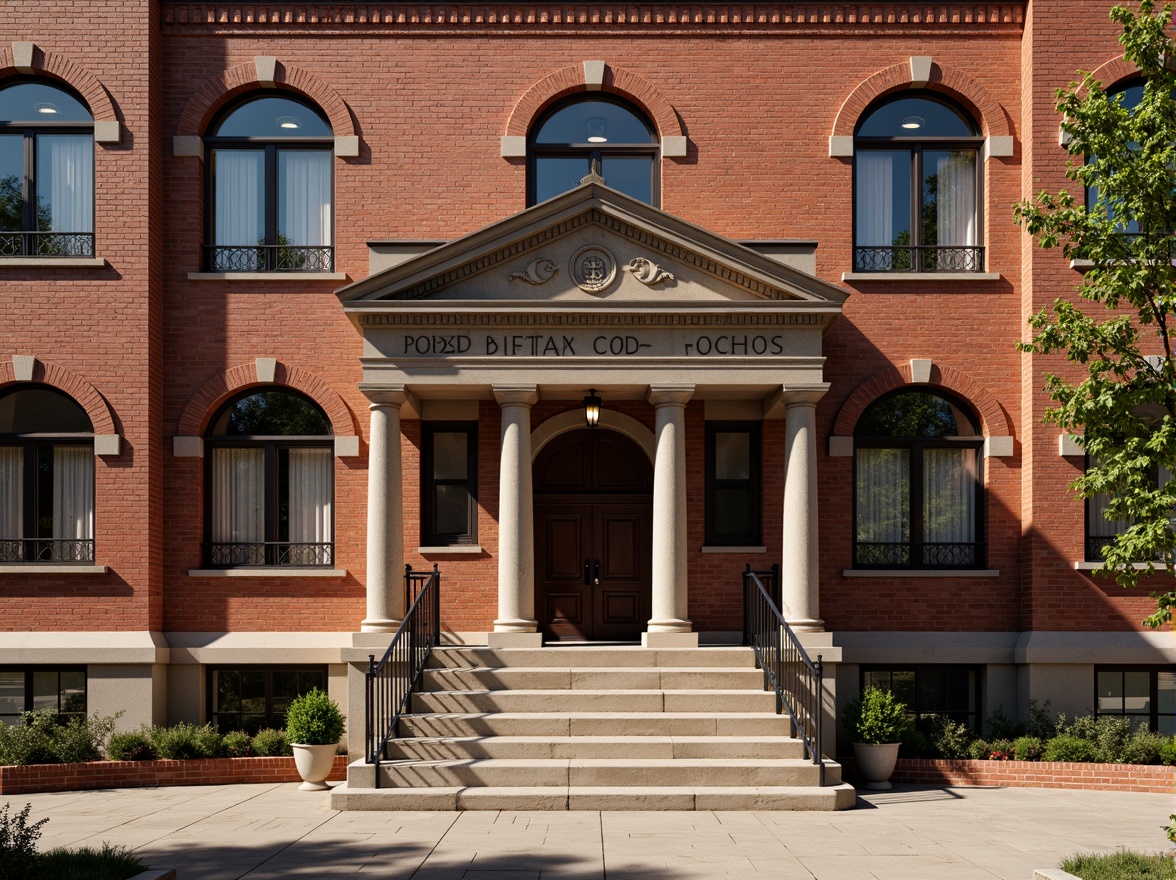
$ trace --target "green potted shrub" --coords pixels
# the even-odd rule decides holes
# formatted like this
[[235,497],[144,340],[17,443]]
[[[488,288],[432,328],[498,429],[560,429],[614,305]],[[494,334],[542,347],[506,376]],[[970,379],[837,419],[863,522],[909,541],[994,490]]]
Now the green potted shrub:
[[287,712],[287,733],[294,755],[296,766],[303,780],[300,790],[327,790],[326,780],[330,773],[337,748],[345,729],[345,719],[337,704],[322,690],[316,688],[292,701]]
[[859,772],[866,780],[865,787],[874,790],[886,790],[892,787],[889,779],[894,769],[902,739],[910,724],[906,706],[895,698],[889,690],[871,687],[865,689],[856,699],[847,704],[843,712],[844,729],[852,742]]

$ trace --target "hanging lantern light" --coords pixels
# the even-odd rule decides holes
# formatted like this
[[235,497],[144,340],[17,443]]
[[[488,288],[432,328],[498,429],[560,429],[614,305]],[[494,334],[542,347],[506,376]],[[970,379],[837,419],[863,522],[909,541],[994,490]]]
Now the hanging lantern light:
[[588,428],[594,428],[598,425],[601,411],[602,401],[600,397],[596,396],[595,389],[591,388],[588,396],[583,397],[583,403],[586,423]]

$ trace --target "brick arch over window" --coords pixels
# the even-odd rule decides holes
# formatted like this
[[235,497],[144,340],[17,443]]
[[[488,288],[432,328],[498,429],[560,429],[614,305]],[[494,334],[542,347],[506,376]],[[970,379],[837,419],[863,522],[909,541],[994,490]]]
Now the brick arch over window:
[[[88,106],[96,122],[117,122],[118,118],[114,105],[107,91],[96,77],[81,65],[61,55],[44,50],[38,46],[34,48],[32,63],[34,73],[60,80],[79,93]],[[0,79],[24,73],[16,67],[11,45],[0,47]]]
[[1134,79],[1140,76],[1138,67],[1130,62],[1121,55],[1107,61],[1092,72],[1091,77],[1101,83],[1104,87],[1112,90],[1124,80]]
[[[929,81],[923,87],[930,91],[942,93],[959,101],[976,116],[987,136],[1013,136],[1007,113],[991,93],[972,78],[955,70],[945,70],[938,64],[932,63]],[[909,63],[902,63],[882,70],[860,83],[843,102],[833,125],[832,135],[852,137],[857,123],[869,106],[878,98],[914,86]]]
[[[506,135],[525,137],[538,114],[553,102],[576,93],[588,93],[583,64],[578,64],[554,72],[533,85],[515,104],[506,128]],[[680,120],[669,100],[648,81],[637,75],[606,65],[601,89],[604,93],[613,94],[631,101],[646,113],[657,128],[660,137],[685,136]]]
[[[43,362],[38,359],[34,365],[32,382],[50,386],[67,394],[83,408],[91,422],[95,435],[112,435],[116,433],[113,416],[107,401],[96,388],[79,374],[58,365]],[[12,362],[0,362],[0,393],[8,386],[17,383]]]
[[[180,136],[202,136],[211,118],[221,107],[247,92],[269,87],[258,80],[256,63],[252,61],[231,67],[222,74],[211,78],[201,85],[185,107],[176,132]],[[358,136],[359,132],[343,99],[336,91],[310,72],[278,61],[274,67],[274,84],[295,91],[314,102],[328,118],[334,136]]]
[[[982,423],[981,428],[984,436],[1013,436],[1012,423],[992,393],[975,379],[950,367],[942,367],[932,364],[928,386],[949,391],[971,404],[979,413]],[[878,373],[859,385],[843,404],[836,418],[833,436],[852,436],[857,422],[868,406],[885,393],[912,385],[911,365],[905,364]]]
[[340,395],[324,381],[309,371],[278,362],[272,383],[259,380],[255,363],[242,365],[229,369],[210,379],[192,396],[179,421],[179,434],[183,436],[198,436],[203,434],[208,421],[225,401],[240,391],[253,387],[264,389],[288,388],[302,392],[323,410],[330,422],[334,436],[352,436],[358,433],[353,417]]

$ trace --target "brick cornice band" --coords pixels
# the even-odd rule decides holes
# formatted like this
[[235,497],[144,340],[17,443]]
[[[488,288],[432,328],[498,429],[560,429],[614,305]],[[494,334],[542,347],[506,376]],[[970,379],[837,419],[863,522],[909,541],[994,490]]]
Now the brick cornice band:
[[342,398],[328,383],[309,371],[278,362],[275,366],[273,381],[264,381],[258,376],[256,363],[239,365],[212,377],[191,397],[180,418],[177,433],[181,436],[202,436],[209,420],[222,403],[238,392],[254,386],[269,388],[284,386],[301,392],[311,399],[323,410],[330,422],[335,436],[358,435],[355,420]]
[[[115,107],[108,93],[98,78],[76,61],[36,46],[33,51],[32,69],[34,73],[61,80],[77,92],[87,104],[96,122],[117,122],[118,118]],[[16,63],[11,44],[0,46],[0,78],[17,75],[22,72]]]
[[[231,100],[251,90],[259,90],[270,87],[258,79],[258,67],[254,60],[231,67],[220,75],[209,79],[199,87],[184,109],[175,135],[198,137],[202,136],[213,114]],[[274,86],[296,91],[315,103],[327,117],[335,137],[358,137],[359,133],[344,100],[335,90],[309,71],[277,61],[273,65]]]
[[[36,360],[34,363],[32,381],[51,386],[67,394],[84,409],[91,422],[95,435],[113,435],[117,433],[113,417],[108,403],[96,388],[79,374],[61,366]],[[0,392],[7,386],[17,382],[12,362],[9,360],[0,362]]]

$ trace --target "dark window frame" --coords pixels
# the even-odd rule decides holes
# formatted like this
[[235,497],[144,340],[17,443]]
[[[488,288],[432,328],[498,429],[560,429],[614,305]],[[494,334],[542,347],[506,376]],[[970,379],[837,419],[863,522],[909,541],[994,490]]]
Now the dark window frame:
[[[957,104],[936,93],[916,92],[899,92],[874,103],[861,114],[853,135],[852,212],[853,267],[855,272],[920,272],[931,276],[945,272],[984,272],[986,249],[983,243],[984,219],[984,170],[981,156],[985,139],[971,114]],[[891,256],[891,268],[878,268],[863,251],[885,249],[896,250],[901,246],[858,245],[858,210],[859,154],[872,150],[909,150],[911,154],[910,215],[911,230],[910,253],[906,259],[907,266],[894,269],[895,258]],[[923,158],[924,150],[949,150],[970,151],[974,153],[977,245],[931,246],[922,244]],[[914,98],[928,100],[946,107],[961,117],[977,133],[970,137],[931,137],[923,136],[901,137],[862,137],[857,132],[873,113],[892,101]],[[964,262],[973,264],[966,268],[939,268],[934,260],[929,268],[922,257],[927,248],[967,248],[975,253]]]
[[[1139,719],[1146,718],[1150,729],[1157,732],[1160,717],[1172,717],[1173,727],[1176,731],[1176,711],[1160,713],[1158,705],[1158,673],[1163,672],[1176,674],[1176,665],[1154,664],[1135,665],[1127,664],[1101,664],[1094,667],[1093,682],[1092,688],[1094,697],[1092,710],[1096,718],[1102,716],[1135,718]],[[1147,714],[1127,711],[1115,712],[1103,712],[1099,710],[1099,674],[1105,672],[1112,673],[1145,672],[1149,673],[1149,710]],[[1125,685],[1122,691],[1125,700]],[[1126,683],[1121,678],[1121,685]]]
[[[290,272],[335,272],[335,174],[333,161],[329,162],[332,199],[330,246],[300,246],[278,243],[278,153],[289,151],[319,152],[334,156],[334,136],[288,137],[231,137],[207,135],[203,138],[206,154],[204,165],[204,185],[206,209],[204,263],[205,271]],[[254,269],[234,266],[231,254],[220,254],[218,250],[257,250],[254,244],[216,245],[215,153],[229,150],[264,150],[264,214],[263,257]],[[207,128],[214,132],[228,116],[255,100],[270,97],[278,97],[300,105],[324,120],[326,116],[317,106],[294,93],[282,91],[249,94],[225,107]],[[301,251],[308,260],[300,266],[289,264]]]
[[0,82],[0,91],[9,87],[28,83],[46,86],[61,92],[81,103],[92,116],[89,123],[75,121],[65,122],[38,121],[36,125],[0,122],[0,135],[19,135],[23,137],[22,231],[0,231],[0,258],[40,257],[49,258],[93,258],[95,254],[95,233],[75,231],[42,231],[37,228],[36,143],[38,135],[87,134],[91,137],[91,180],[95,182],[94,190],[90,194],[90,230],[96,229],[96,151],[93,149],[95,128],[92,111],[82,96],[63,82],[36,77],[16,77]]
[[[24,712],[34,711],[34,677],[36,673],[54,672],[58,674],[58,705],[57,718],[62,719],[77,717],[85,718],[88,713],[88,667],[84,664],[65,665],[57,664],[5,665],[0,665],[0,672],[20,672],[24,674]],[[83,679],[83,696],[84,704],[81,710],[62,711],[61,706],[62,691],[60,679],[60,673],[68,673],[81,672]],[[6,723],[3,719],[12,716],[0,715],[0,724]]]
[[275,724],[278,718],[273,709],[274,690],[273,685],[273,673],[294,672],[320,672],[322,676],[321,689],[325,691],[329,688],[329,669],[327,664],[216,664],[207,666],[205,671],[206,693],[205,709],[208,722],[223,733],[244,729],[238,726],[221,728],[219,716],[226,715],[241,717],[247,714],[257,714],[240,711],[232,712],[219,712],[217,702],[216,673],[230,671],[234,672],[261,671],[265,673],[265,722],[262,727],[285,728],[285,723]]
[[[422,422],[421,485],[421,545],[437,547],[478,545],[478,421],[437,421],[427,420]],[[467,518],[467,530],[462,533],[441,533],[433,530],[435,511],[435,489],[436,485],[465,485],[469,495]],[[436,433],[465,433],[467,437],[467,480],[437,480],[434,476],[434,448],[433,439]]]
[[[946,401],[968,417],[977,435],[970,437],[909,438],[891,437],[860,437],[854,433],[852,528],[853,532],[853,569],[903,572],[911,570],[982,570],[986,564],[985,479],[983,449],[984,442],[980,424],[971,407],[960,398],[941,389],[916,386],[905,386],[876,398],[863,412],[863,417],[873,407],[891,397],[914,392],[930,393]],[[908,564],[864,563],[860,561],[858,534],[858,450],[867,448],[909,449],[909,511],[910,521],[909,560]],[[924,562],[923,517],[924,512],[923,475],[923,452],[928,449],[975,449],[977,468],[974,490],[975,529],[972,543],[975,547],[973,563],[954,565],[937,561]]]
[[[280,466],[282,450],[301,448],[329,449],[333,457],[334,434],[311,436],[289,435],[239,435],[229,436],[206,433],[204,439],[206,455],[203,480],[204,498],[204,540],[202,550],[202,563],[206,568],[217,569],[263,567],[329,567],[334,564],[336,519],[334,502],[335,492],[334,476],[332,472],[332,510],[330,539],[322,544],[316,555],[319,561],[310,563],[295,559],[282,560],[283,547],[289,548],[293,543],[280,537],[282,475]],[[226,542],[213,542],[213,450],[219,448],[260,448],[264,450],[263,475],[264,485],[263,538],[264,546],[262,560],[257,562],[225,562],[217,558],[217,548],[225,546]],[[317,409],[330,429],[330,420],[315,401],[292,388],[282,387],[265,389],[255,386],[233,396],[218,408],[209,423],[209,433],[224,412],[241,400],[265,390],[277,391],[302,399]]]
[[[607,156],[622,158],[647,156],[651,158],[650,205],[656,208],[660,206],[660,169],[661,149],[660,136],[649,115],[631,102],[612,94],[597,92],[593,93],[579,93],[553,104],[542,113],[531,127],[527,137],[527,178],[526,203],[529,208],[536,204],[536,161],[547,158],[582,158],[586,160],[585,177],[595,166],[594,158],[602,159]],[[650,135],[650,143],[600,144],[585,142],[561,144],[536,144],[537,135],[552,116],[569,106],[586,101],[604,102],[616,105],[630,113],[643,123]],[[604,186],[609,186],[607,178]]]
[[[710,546],[762,546],[762,431],[763,423],[759,421],[706,421],[705,426],[704,476],[705,480],[705,545]],[[738,535],[717,535],[715,525],[718,481],[715,476],[716,468],[716,436],[720,433],[747,433],[749,437],[749,478],[745,481],[721,481],[732,484],[748,484],[749,494],[749,531]]]
[[[916,725],[921,726],[918,719],[927,715],[942,715],[964,724],[978,735],[985,720],[982,710],[983,705],[984,669],[981,665],[973,664],[863,664],[859,666],[859,691],[865,689],[867,673],[890,673],[892,684],[894,673],[914,672],[914,705],[907,704],[908,711],[916,720]],[[929,674],[952,673],[955,672],[967,672],[974,675],[975,689],[973,704],[968,712],[962,712],[951,710],[936,710],[925,707],[920,704],[922,689],[922,678]],[[968,715],[975,719],[970,725],[967,720]]]

